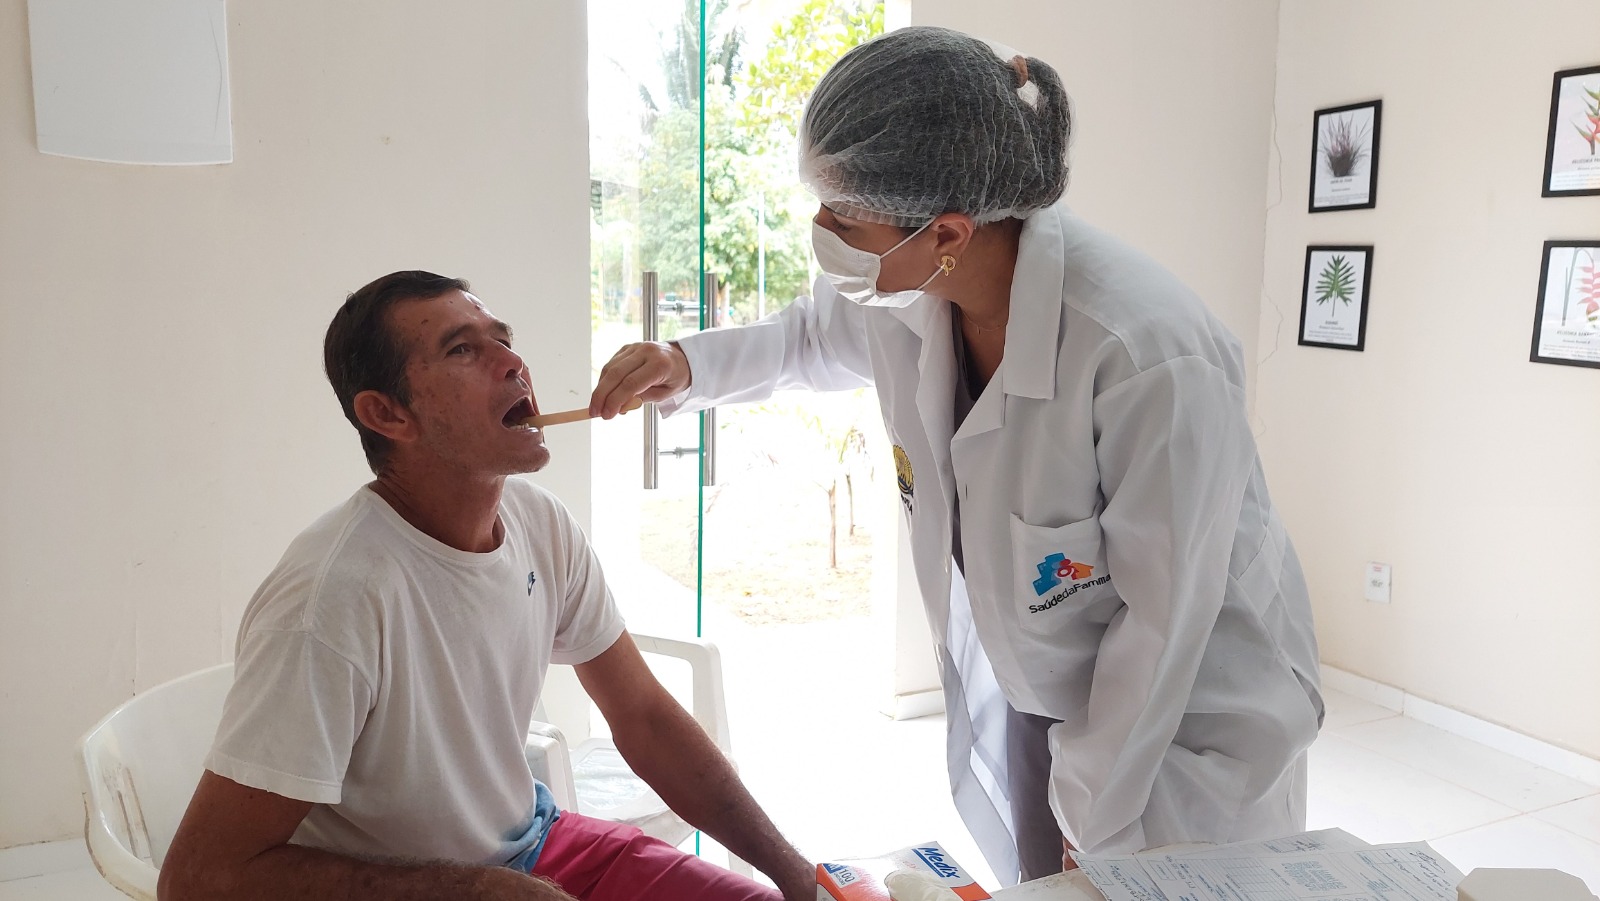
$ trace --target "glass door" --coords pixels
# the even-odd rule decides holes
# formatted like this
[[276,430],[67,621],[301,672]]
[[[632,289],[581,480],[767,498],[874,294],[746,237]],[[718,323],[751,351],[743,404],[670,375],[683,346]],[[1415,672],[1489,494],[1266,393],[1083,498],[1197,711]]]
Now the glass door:
[[[872,0],[590,0],[591,309],[594,371],[632,340],[672,340],[705,328],[754,322],[809,292],[815,269],[808,242],[814,203],[795,177],[795,135],[802,107],[814,83],[844,50],[883,31],[883,5]],[[676,636],[706,634],[711,620],[763,625],[820,621],[866,615],[871,554],[868,495],[883,482],[880,461],[889,461],[873,399],[857,391],[848,395],[781,397],[760,405],[664,419],[644,411],[594,426],[595,534],[612,578],[635,630]]]
[[[671,340],[699,330],[708,307],[702,301],[702,170],[704,105],[703,10],[697,0],[589,0],[589,70],[592,362],[596,373],[620,346],[642,340]],[[693,637],[702,633],[698,587],[701,424],[692,415],[663,420],[648,409],[593,425],[593,538],[632,631],[668,637]]]
[[[949,802],[940,716],[897,721],[893,688],[904,645],[932,660],[919,610],[900,615],[899,510],[894,463],[872,391],[781,394],[765,402],[661,420],[650,408],[593,426],[594,540],[630,628],[637,633],[710,639],[721,649],[735,761],[756,797],[796,845],[821,858],[871,854],[938,837],[974,872],[984,872]],[[816,203],[796,179],[796,131],[809,92],[838,55],[884,30],[883,0],[589,0],[593,364],[595,373],[624,344],[648,337],[668,341],[707,328],[751,323],[810,293],[816,271],[808,237]],[[877,817],[838,817],[840,796],[855,798]]]

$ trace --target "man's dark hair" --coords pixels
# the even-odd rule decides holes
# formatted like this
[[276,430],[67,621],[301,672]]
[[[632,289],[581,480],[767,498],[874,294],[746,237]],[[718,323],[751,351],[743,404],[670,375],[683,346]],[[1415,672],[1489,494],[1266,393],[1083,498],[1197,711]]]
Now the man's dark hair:
[[377,279],[349,295],[330,323],[324,339],[324,368],[347,419],[356,427],[369,466],[375,474],[382,474],[393,443],[362,425],[354,412],[354,398],[360,393],[371,389],[391,397],[400,404],[409,405],[410,397],[405,370],[409,349],[392,331],[388,311],[400,302],[435,298],[455,290],[468,291],[467,281],[418,270],[394,272]]

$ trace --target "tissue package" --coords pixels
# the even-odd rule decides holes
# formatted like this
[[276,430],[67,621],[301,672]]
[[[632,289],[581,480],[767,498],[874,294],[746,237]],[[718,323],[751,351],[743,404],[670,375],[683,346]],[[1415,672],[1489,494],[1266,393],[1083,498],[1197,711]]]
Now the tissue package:
[[907,848],[879,857],[820,864],[817,869],[818,898],[839,901],[891,901],[891,896],[883,881],[889,873],[902,869],[929,873],[964,901],[981,901],[992,897],[969,876],[936,841]]

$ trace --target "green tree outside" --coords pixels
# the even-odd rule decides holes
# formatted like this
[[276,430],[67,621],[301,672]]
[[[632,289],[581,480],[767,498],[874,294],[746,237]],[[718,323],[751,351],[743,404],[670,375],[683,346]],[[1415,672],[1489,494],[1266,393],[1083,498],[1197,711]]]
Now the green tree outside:
[[[682,15],[660,61],[666,78],[666,96],[658,99],[639,87],[647,109],[636,199],[608,197],[594,224],[605,248],[597,265],[596,284],[632,286],[613,245],[632,239],[638,248],[637,267],[657,270],[662,291],[686,299],[698,297],[700,233],[699,168],[701,102],[705,114],[706,269],[718,273],[726,302],[740,321],[753,319],[762,271],[763,232],[767,312],[778,309],[809,289],[809,197],[796,179],[796,136],[804,102],[829,66],[848,49],[883,31],[882,3],[857,0],[805,0],[793,14],[775,25],[758,60],[747,63],[742,56],[750,41],[731,21],[727,0],[717,0],[706,10],[711,47],[704,86],[698,82],[699,50],[698,3],[684,0]],[[639,222],[637,236],[612,223],[625,219]]]

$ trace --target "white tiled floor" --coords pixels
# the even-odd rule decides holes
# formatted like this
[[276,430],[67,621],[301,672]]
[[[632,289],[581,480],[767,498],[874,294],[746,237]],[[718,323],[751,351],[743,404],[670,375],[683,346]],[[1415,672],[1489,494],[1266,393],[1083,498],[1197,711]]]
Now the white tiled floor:
[[[877,713],[860,688],[866,671],[854,662],[872,659],[863,631],[834,625],[792,627],[778,644],[721,638],[737,756],[752,791],[801,850],[820,860],[875,853],[931,838],[939,840],[986,885],[995,885],[986,865],[959,824],[945,789],[942,717],[896,723]],[[1600,894],[1600,788],[1574,781],[1356,699],[1330,691],[1328,723],[1311,756],[1310,828],[1338,826],[1370,842],[1426,840],[1465,872],[1481,866],[1555,867],[1578,875]],[[113,901],[122,897],[86,868],[0,884],[0,901]]]
[[1596,843],[1600,843],[1600,795],[1591,795],[1585,798],[1539,811],[1535,814],[1536,818],[1558,826]]
[[[1476,743],[1332,691],[1328,726],[1312,751],[1310,827],[1340,826],[1370,842],[1426,840],[1465,873],[1479,867],[1553,867],[1579,876],[1600,894],[1600,787],[1573,780]],[[1384,715],[1369,719],[1374,709]]]
[[1416,769],[1425,771],[1449,783],[1469,787],[1478,793],[1522,813],[1541,810],[1594,795],[1596,788],[1512,757],[1410,718],[1392,716],[1337,730],[1338,737]]
[[1339,826],[1374,844],[1435,838],[1515,816],[1515,810],[1448,781],[1353,744],[1336,732],[1324,735],[1313,748],[1308,825],[1312,828]]
[[[938,839],[985,884],[994,885],[986,865],[957,819],[945,786],[942,717],[895,723],[871,711],[869,701],[847,705],[870,672],[851,662],[872,659],[869,635],[853,635],[835,626],[791,630],[780,653],[754,642],[722,641],[733,722],[761,725],[741,728],[734,738],[751,790],[802,850],[823,860],[875,853],[931,838]],[[1326,725],[1311,754],[1309,828],[1340,827],[1372,843],[1428,840],[1465,872],[1480,866],[1552,866],[1580,876],[1600,894],[1600,787],[1579,782],[1347,695],[1329,691]],[[805,672],[817,696],[833,699],[816,709],[774,708],[772,697],[784,697],[786,672]],[[862,753],[881,741],[895,750],[888,758]],[[742,672],[766,674],[759,682],[734,677]],[[798,696],[805,689],[797,683],[787,690]],[[914,785],[914,795],[895,787]]]
[[109,886],[91,866],[66,872],[7,882],[0,882],[0,899],[7,901],[126,901],[126,896]]

